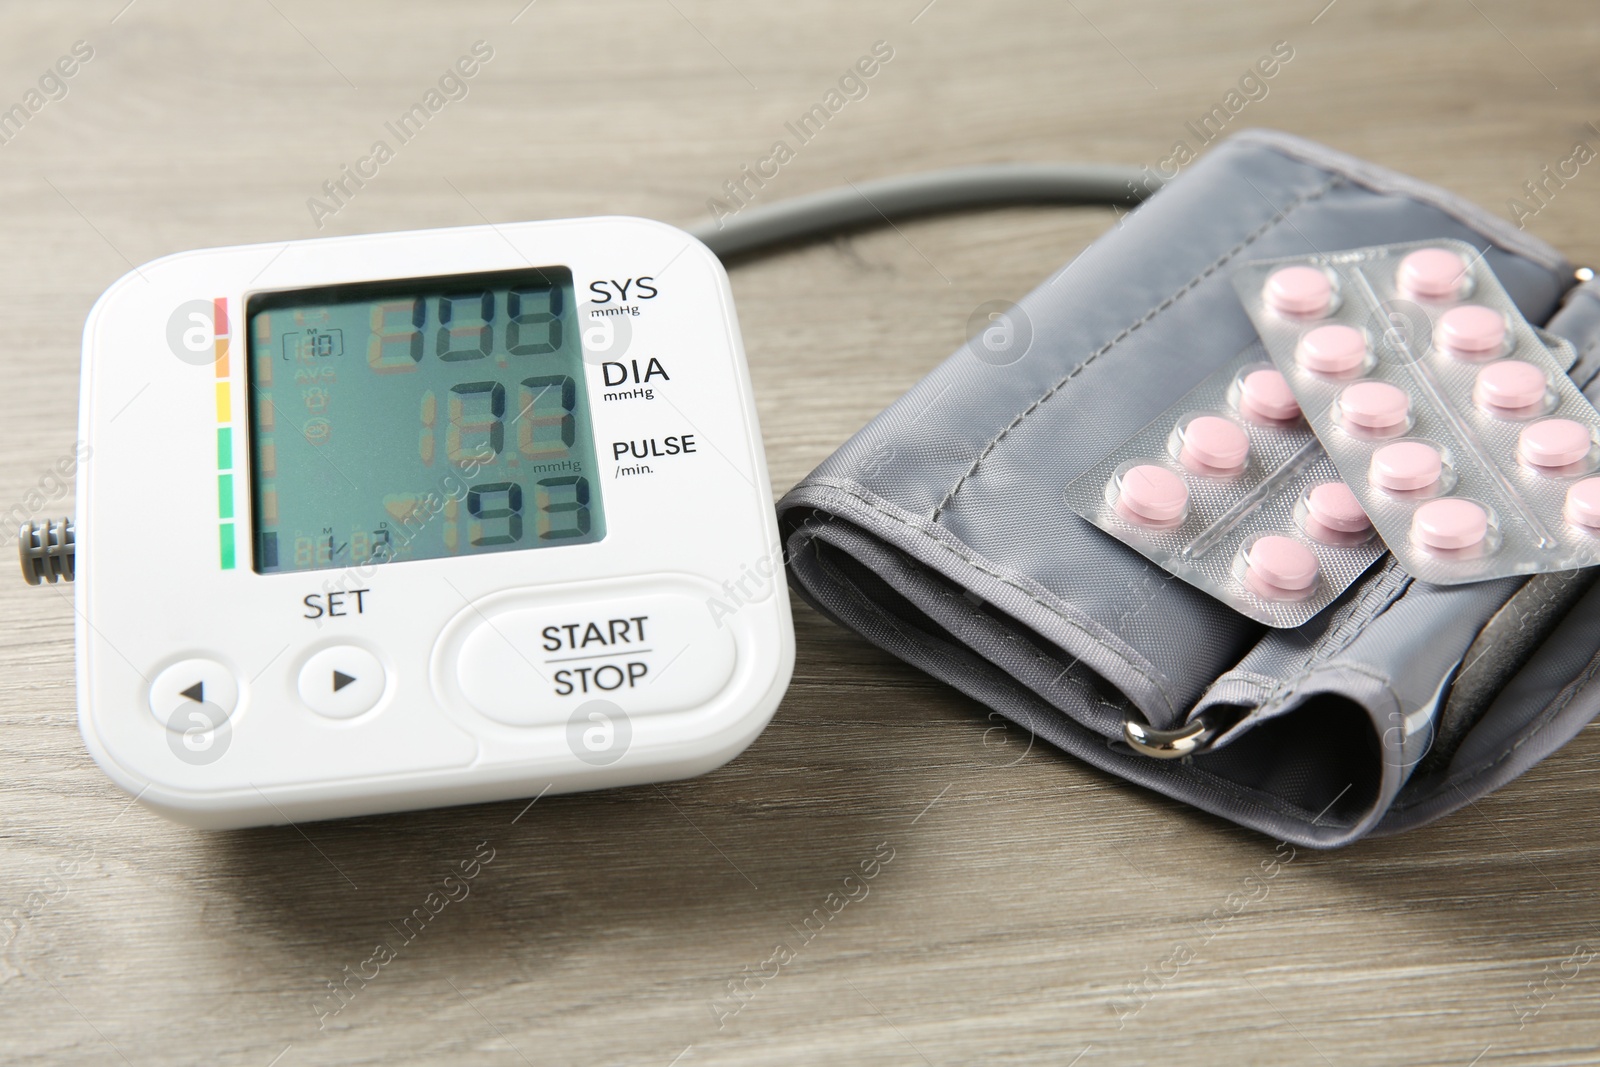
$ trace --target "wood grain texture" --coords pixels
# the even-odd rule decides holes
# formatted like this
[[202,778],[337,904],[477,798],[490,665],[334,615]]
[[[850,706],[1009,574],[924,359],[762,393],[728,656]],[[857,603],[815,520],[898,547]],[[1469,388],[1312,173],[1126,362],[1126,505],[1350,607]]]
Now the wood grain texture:
[[[684,783],[514,803],[226,834],[194,833],[130,806],[85,755],[74,724],[70,598],[0,582],[0,923],[0,1060],[44,1064],[1032,1064],[1567,1064],[1600,1062],[1600,962],[1565,963],[1600,946],[1600,732],[1592,729],[1516,784],[1433,827],[1329,854],[1275,852],[1274,843],[1102,775],[987,719],[982,708],[796,605],[800,657],[790,694],[762,739],[723,771]],[[1572,2],[1326,0],[1259,3],[797,0],[765,5],[678,0],[405,2],[203,4],[173,0],[0,7],[0,109],[81,38],[96,54],[0,153],[0,283],[8,297],[0,362],[0,507],[67,514],[48,469],[74,446],[79,325],[98,292],[133,264],[190,247],[312,236],[307,201],[478,38],[496,49],[484,71],[321,232],[357,232],[598,213],[633,213],[686,223],[881,38],[896,56],[760,195],[763,201],[895,172],[995,159],[1155,162],[1279,40],[1296,54],[1233,124],[1287,128],[1450,187],[1498,211],[1581,138],[1600,146],[1600,9]],[[776,488],[785,489],[953,349],[978,303],[1019,296],[1115,220],[1111,211],[1004,210],[908,224],[742,264],[733,276]],[[319,1029],[318,1002],[484,840],[494,852],[464,900],[451,904]],[[1589,164],[1527,222],[1579,262],[1600,262],[1600,164]]]

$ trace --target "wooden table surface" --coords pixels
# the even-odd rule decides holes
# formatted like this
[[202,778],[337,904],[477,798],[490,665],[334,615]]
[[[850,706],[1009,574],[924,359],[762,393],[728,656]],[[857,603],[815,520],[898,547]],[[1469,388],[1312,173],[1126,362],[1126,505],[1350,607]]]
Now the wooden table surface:
[[[707,778],[648,788],[499,804],[234,833],[197,833],[132,806],[86,756],[75,723],[70,596],[4,581],[0,601],[0,1060],[44,1064],[753,1064],[1567,1064],[1600,1062],[1600,730],[1592,729],[1512,786],[1427,829],[1330,853],[1297,852],[1096,772],[985,718],[985,710],[796,604],[799,660],[789,697],[751,750]],[[1579,262],[1600,263],[1600,163],[1587,166],[1539,205],[1521,186],[1600,138],[1600,9],[1571,1],[1391,0],[1117,4],[1107,0],[806,0],[760,5],[697,0],[396,2],[96,0],[0,8],[0,111],[23,102],[61,55],[93,51],[0,150],[6,342],[0,349],[0,506],[31,517],[71,513],[53,466],[74,447],[79,326],[96,295],[134,264],[191,247],[495,221],[627,212],[688,224],[880,40],[894,56],[758,195],[757,202],[938,165],[1007,160],[1156,163],[1280,41],[1294,55],[1230,123],[1289,129],[1449,187],[1528,224]],[[909,223],[737,265],[732,273],[776,490],[785,490],[952,350],[978,304],[1022,294],[1114,221],[1111,210],[1004,210]],[[307,203],[480,39],[494,52],[466,88],[337,212],[317,221]],[[459,862],[489,856],[470,888],[333,1014],[328,995]]]

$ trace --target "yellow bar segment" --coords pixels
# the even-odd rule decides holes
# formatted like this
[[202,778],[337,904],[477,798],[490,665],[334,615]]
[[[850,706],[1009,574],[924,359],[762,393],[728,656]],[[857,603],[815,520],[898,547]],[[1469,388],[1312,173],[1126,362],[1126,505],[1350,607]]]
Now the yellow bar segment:
[[229,382],[225,380],[216,383],[216,409],[218,422],[225,424],[231,422],[231,399]]

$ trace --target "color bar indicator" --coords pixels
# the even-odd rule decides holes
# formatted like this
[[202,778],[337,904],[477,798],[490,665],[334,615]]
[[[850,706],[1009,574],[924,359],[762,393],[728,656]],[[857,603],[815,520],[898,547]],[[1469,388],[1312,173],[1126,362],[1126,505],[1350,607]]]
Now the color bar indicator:
[[218,425],[217,439],[219,539],[219,559],[222,570],[230,570],[236,567],[235,492],[233,471],[232,410],[230,354],[230,328],[227,297],[215,297],[213,301],[213,332],[215,340],[215,412]]

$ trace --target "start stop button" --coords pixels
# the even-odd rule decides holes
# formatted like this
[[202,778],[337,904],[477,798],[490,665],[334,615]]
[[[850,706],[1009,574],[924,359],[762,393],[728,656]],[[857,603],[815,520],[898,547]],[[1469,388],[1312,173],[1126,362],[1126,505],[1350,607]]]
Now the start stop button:
[[578,706],[601,697],[633,715],[684,710],[704,703],[719,694],[733,675],[737,648],[728,628],[718,627],[702,596],[664,591],[604,598],[546,597],[536,593],[498,599],[493,606],[474,611],[474,620],[459,638],[444,643],[457,690],[469,705],[488,718],[513,727],[564,723]]

